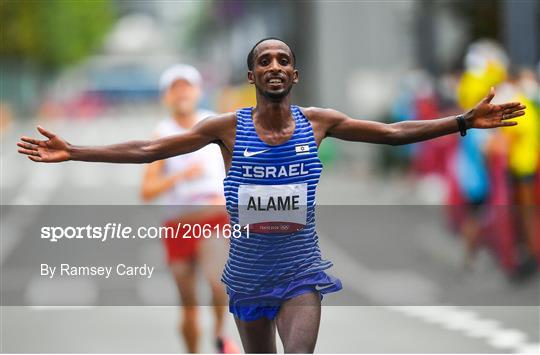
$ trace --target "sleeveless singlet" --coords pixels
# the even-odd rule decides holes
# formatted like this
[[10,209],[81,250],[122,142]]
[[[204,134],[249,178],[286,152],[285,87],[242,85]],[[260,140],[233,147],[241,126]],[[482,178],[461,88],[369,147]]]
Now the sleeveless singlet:
[[308,120],[297,106],[290,106],[295,122],[295,128],[292,137],[285,143],[273,146],[262,141],[257,134],[252,119],[253,108],[245,108],[237,111],[237,126],[231,166],[224,181],[226,204],[232,225],[249,226],[249,235],[244,231],[239,238],[231,238],[229,257],[221,280],[234,292],[257,294],[267,292],[280,285],[313,276],[332,266],[331,262],[322,259],[315,227],[315,192],[323,168],[317,154],[317,147],[312,128]]
[[[191,211],[191,207],[196,208],[210,204],[215,200],[216,196],[223,196],[223,187],[222,182],[225,175],[223,161],[219,147],[215,144],[211,144],[195,152],[188,154],[175,156],[165,160],[165,173],[172,174],[184,170],[195,164],[200,165],[203,170],[202,175],[195,179],[182,181],[182,183],[175,184],[174,188],[164,194],[164,204],[168,205],[166,218],[175,218],[184,213]],[[187,130],[179,125],[174,119],[169,118],[160,122],[154,132],[160,137],[164,137],[182,133]],[[197,113],[197,123],[205,118],[214,114],[212,111],[200,110]]]

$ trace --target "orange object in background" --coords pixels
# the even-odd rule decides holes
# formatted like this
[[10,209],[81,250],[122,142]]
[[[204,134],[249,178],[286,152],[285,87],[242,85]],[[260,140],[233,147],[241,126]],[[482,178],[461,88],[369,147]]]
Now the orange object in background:
[[12,117],[12,112],[10,107],[7,103],[3,102],[0,102],[0,133],[2,134],[7,131],[10,125],[11,125]]
[[235,86],[229,86],[222,89],[218,96],[217,103],[217,108],[219,112],[232,112],[236,111],[240,107],[252,107],[256,106],[256,96],[255,91],[251,85],[245,84]]

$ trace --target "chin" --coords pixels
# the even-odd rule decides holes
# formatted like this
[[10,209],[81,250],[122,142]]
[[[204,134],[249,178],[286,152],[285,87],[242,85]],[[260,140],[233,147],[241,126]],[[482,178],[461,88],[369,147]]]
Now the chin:
[[287,94],[288,93],[280,91],[282,92],[267,92],[265,96],[270,99],[272,100],[279,101],[284,99],[287,95]]
[[290,94],[291,87],[289,87],[276,91],[272,91],[260,90],[260,93],[265,97],[272,101],[281,101]]

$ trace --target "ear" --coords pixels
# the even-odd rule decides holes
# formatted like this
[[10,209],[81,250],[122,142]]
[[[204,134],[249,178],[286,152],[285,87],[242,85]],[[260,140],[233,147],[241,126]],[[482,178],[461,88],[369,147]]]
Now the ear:
[[293,81],[292,79],[293,84],[297,84],[299,81],[299,71],[295,69],[293,73]]
[[253,72],[252,71],[248,71],[247,75],[248,81],[250,84],[254,84],[255,83],[254,76]]

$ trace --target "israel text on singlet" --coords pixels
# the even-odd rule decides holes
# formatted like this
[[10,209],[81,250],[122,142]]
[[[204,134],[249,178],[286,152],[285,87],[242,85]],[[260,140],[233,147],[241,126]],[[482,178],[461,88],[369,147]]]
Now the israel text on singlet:
[[333,263],[322,259],[315,227],[315,192],[323,168],[317,154],[317,146],[311,125],[298,106],[290,106],[295,123],[294,133],[288,141],[282,144],[273,146],[262,141],[257,134],[252,119],[252,108],[245,108],[237,111],[236,135],[231,166],[224,181],[224,188],[227,208],[233,225],[249,226],[249,238],[246,232],[239,238],[231,238],[229,258],[225,266],[222,280],[232,291],[250,293],[270,289],[275,285],[311,275],[331,267]]

